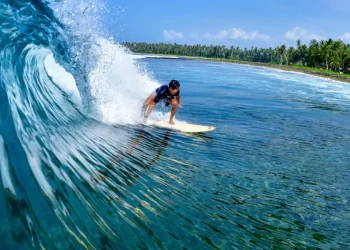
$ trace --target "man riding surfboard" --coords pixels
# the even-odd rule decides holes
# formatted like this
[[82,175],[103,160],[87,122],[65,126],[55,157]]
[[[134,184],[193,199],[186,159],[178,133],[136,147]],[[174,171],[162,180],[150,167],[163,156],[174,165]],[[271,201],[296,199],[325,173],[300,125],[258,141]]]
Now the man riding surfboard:
[[180,84],[177,80],[173,80],[167,85],[163,85],[155,90],[145,101],[142,107],[142,116],[147,119],[156,105],[158,104],[160,100],[166,100],[166,106],[171,105],[172,105],[172,108],[170,117],[169,124],[174,125],[175,125],[174,121],[173,120],[174,117],[178,107],[182,108],[182,105],[180,103]]

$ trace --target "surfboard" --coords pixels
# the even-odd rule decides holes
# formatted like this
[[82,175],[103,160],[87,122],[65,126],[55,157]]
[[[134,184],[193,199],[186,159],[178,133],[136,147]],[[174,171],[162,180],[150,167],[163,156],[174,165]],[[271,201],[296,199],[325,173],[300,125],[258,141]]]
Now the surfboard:
[[147,123],[156,127],[161,128],[173,130],[188,133],[202,133],[212,131],[217,127],[200,125],[195,124],[191,124],[180,122],[175,122],[175,125],[170,125],[168,121],[160,120],[148,120]]

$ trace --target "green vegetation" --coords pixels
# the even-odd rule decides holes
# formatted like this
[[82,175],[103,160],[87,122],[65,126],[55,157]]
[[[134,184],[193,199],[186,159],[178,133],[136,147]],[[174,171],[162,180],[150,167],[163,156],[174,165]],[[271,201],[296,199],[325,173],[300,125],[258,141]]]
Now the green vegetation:
[[254,63],[250,64],[260,63],[283,66],[287,65],[300,70],[310,70],[322,73],[340,75],[339,72],[350,73],[350,45],[340,40],[335,40],[329,39],[321,41],[312,40],[309,45],[302,44],[300,40],[297,41],[296,47],[289,47],[282,45],[275,48],[257,48],[243,49],[231,46],[230,48],[223,46],[188,45],[170,44],[161,43],[153,44],[127,42],[122,44],[133,52],[138,53],[154,54],[173,55],[197,57],[202,59],[207,58],[210,60],[214,59],[222,61]]
[[[333,75],[341,75],[337,72],[336,72],[320,68],[315,68],[299,65],[290,65],[294,68],[299,69],[312,71],[316,71],[322,73]],[[345,77],[346,77],[350,79],[350,74],[343,74],[340,76]]]

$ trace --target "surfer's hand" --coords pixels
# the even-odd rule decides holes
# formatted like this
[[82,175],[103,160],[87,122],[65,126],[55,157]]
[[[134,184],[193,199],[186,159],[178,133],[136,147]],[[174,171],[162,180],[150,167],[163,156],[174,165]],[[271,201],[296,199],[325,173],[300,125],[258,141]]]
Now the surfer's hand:
[[183,108],[183,105],[182,104],[178,104],[179,109],[180,108]]

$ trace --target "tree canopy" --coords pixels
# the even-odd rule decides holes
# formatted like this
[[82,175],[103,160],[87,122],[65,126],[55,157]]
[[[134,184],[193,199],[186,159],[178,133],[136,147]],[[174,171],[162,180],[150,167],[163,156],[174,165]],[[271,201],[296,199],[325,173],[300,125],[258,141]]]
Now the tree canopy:
[[122,44],[134,53],[159,54],[170,55],[189,56],[213,58],[221,58],[230,60],[247,61],[285,65],[297,64],[310,67],[324,68],[328,70],[338,71],[343,69],[350,68],[350,45],[340,40],[335,40],[330,39],[321,41],[311,40],[309,45],[302,44],[300,40],[297,41],[296,46],[287,48],[284,44],[275,48],[258,48],[254,47],[241,49],[241,48],[232,46],[228,48],[224,46],[204,45],[186,45],[166,43],[146,43],[126,42]]

